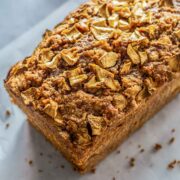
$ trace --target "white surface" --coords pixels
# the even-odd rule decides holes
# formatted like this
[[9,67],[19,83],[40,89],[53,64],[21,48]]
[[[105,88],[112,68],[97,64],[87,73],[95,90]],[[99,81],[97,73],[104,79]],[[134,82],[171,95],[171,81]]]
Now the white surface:
[[56,9],[64,2],[66,2],[66,0],[0,0],[0,20],[1,24],[0,33],[0,48],[2,48],[14,40],[25,32],[30,29],[36,24],[46,17]]
[[[180,166],[170,171],[167,168],[167,164],[174,159],[180,160],[180,122],[180,95],[169,104],[140,130],[132,136],[119,148],[121,152],[119,155],[115,152],[109,156],[98,166],[95,174],[89,174],[82,176],[72,170],[70,165],[43,137],[27,123],[25,115],[16,107],[10,103],[8,96],[3,87],[3,82],[10,66],[19,60],[30,54],[40,40],[42,34],[46,28],[51,28],[62,19],[68,12],[76,7],[80,1],[70,0],[55,12],[33,29],[11,44],[0,52],[0,134],[0,180],[82,180],[110,180],[114,177],[118,180],[180,180]],[[163,145],[163,149],[156,153],[152,153],[152,148],[155,143],[160,143]],[[125,156],[136,158],[136,166],[133,168],[129,168],[128,164],[129,160]],[[173,145],[168,145],[168,140],[174,136],[177,138]],[[12,114],[9,118],[5,117],[5,110],[10,108]],[[138,145],[140,144],[145,150],[144,154],[139,153]],[[33,165],[29,166],[28,161],[33,159]],[[175,127],[176,131],[173,135],[170,130]],[[7,122],[11,125],[7,130],[5,127]],[[65,165],[64,170],[59,166]],[[37,172],[40,169],[44,171],[41,173]],[[41,151],[44,156],[39,156]]]

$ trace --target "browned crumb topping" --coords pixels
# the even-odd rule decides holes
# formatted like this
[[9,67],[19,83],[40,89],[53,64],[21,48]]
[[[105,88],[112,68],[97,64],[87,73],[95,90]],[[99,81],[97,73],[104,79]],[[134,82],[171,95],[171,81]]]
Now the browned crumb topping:
[[25,104],[53,119],[59,130],[62,137],[71,141],[74,145],[85,146],[92,143],[95,136],[99,136],[114,119],[122,118],[123,114],[131,110],[137,105],[146,100],[161,86],[165,83],[171,80],[174,75],[180,71],[180,63],[179,59],[180,19],[175,9],[171,8],[166,8],[162,6],[162,1],[156,0],[132,0],[128,1],[124,0],[120,1],[116,0],[93,0],[84,4],[75,12],[70,14],[63,22],[58,25],[51,31],[46,32],[42,41],[31,57],[27,57],[24,61],[17,63],[11,70],[7,82],[11,89],[16,95],[21,96]]
[[5,116],[10,116],[11,114],[12,113],[8,110],[6,110],[5,114],[7,115]]
[[155,144],[153,148],[153,151],[156,152],[162,149],[162,145],[160,144]]
[[168,144],[170,144],[174,143],[175,139],[173,136],[169,141]]
[[136,166],[135,165],[135,158],[131,158],[129,162],[129,166],[132,167]]
[[11,126],[10,125],[8,122],[6,125],[6,129],[7,129]]
[[168,169],[174,169],[177,163],[177,162],[178,161],[174,160],[168,164]]

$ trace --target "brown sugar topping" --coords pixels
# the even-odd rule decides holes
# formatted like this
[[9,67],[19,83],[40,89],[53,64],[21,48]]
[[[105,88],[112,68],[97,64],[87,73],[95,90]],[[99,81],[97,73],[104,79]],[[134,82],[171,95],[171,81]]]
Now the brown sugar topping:
[[169,81],[178,72],[180,72],[179,52],[179,35],[180,19],[175,9],[168,10],[162,6],[159,0],[150,1],[138,0],[127,1],[108,0],[93,0],[84,4],[76,11],[67,16],[63,22],[58,25],[52,30],[45,33],[42,41],[31,56],[16,64],[10,71],[7,83],[15,94],[20,96],[27,106],[31,106],[36,110],[53,119],[58,128],[63,138],[68,139],[75,145],[84,146],[91,144],[95,136],[101,135],[108,125],[111,119],[120,118],[124,113],[129,111],[153,94],[160,86]]

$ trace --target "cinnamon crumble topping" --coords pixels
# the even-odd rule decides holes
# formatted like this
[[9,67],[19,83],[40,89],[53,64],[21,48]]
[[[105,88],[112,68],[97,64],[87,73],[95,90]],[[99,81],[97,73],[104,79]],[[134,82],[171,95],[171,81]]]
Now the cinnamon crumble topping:
[[46,31],[43,39],[31,57],[27,57],[24,61],[20,62],[14,66],[10,72],[7,83],[15,94],[21,96],[25,104],[32,107],[37,111],[43,113],[52,118],[58,127],[63,138],[70,139],[74,145],[86,146],[92,143],[94,137],[100,135],[106,128],[112,119],[116,119],[126,112],[131,110],[134,106],[146,100],[162,85],[166,82],[170,81],[175,74],[180,71],[180,52],[179,47],[180,33],[179,26],[180,18],[177,11],[172,8],[168,9],[162,6],[162,1],[156,0],[131,0],[127,1],[111,0],[93,0],[84,4],[75,12],[70,14],[63,22],[58,25],[51,31]]

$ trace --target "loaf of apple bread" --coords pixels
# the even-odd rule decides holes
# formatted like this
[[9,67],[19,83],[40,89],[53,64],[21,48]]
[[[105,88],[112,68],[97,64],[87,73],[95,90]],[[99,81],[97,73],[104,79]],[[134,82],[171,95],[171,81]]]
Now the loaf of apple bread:
[[31,124],[41,132],[80,172],[86,172],[91,170],[94,166],[133,132],[140,127],[169,101],[180,92],[180,18],[178,9],[169,6],[166,1],[158,0],[92,0],[82,5],[68,16],[52,30],[47,30],[44,35],[42,40],[31,56],[26,58],[12,67],[5,81],[5,86],[14,102],[26,113]]

